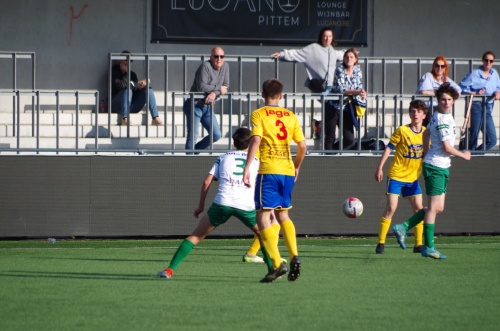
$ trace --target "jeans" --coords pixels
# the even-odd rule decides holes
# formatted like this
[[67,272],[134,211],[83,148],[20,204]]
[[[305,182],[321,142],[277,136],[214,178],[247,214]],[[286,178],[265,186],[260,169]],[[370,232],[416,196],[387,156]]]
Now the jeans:
[[[471,150],[483,150],[484,141],[486,144],[486,150],[489,150],[496,145],[497,139],[496,132],[492,116],[493,103],[486,103],[486,133],[484,130],[483,106],[482,102],[473,102],[471,107],[470,140],[469,145]],[[483,144],[477,147],[479,132],[483,132]]]
[[[147,89],[145,88],[137,91],[134,93],[131,89],[129,95],[130,113],[137,113],[141,111],[146,103],[146,91],[150,90],[149,91],[149,110],[153,119],[159,116],[158,113],[154,92],[152,88]],[[112,112],[122,114],[122,118],[128,118],[127,107],[127,88],[123,89],[114,96],[112,100]]]
[[[210,145],[210,123],[212,120],[213,142],[218,141],[222,135],[217,119],[212,110],[212,106],[206,105],[202,102],[195,103],[194,108],[194,118],[192,118],[191,99],[187,99],[183,106],[183,111],[186,116],[187,122],[187,137],[185,149],[193,149],[193,142],[196,142],[199,132],[199,127],[200,123],[209,134],[200,141],[194,145],[194,149],[206,149]],[[193,129],[193,123],[194,125],[194,132]]]

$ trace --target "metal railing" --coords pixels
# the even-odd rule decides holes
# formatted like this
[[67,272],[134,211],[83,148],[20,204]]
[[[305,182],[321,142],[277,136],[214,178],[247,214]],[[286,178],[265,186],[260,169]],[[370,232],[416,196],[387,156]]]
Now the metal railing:
[[[109,53],[109,82],[108,95],[111,95],[111,68],[114,62],[118,60],[136,61],[130,64],[130,68],[138,73],[142,77],[151,81],[157,91],[175,91],[189,91],[196,70],[201,63],[209,59],[209,55],[190,54],[186,55],[174,54],[158,54],[140,53],[125,55],[118,53]],[[243,55],[236,55],[226,54],[225,61],[230,65],[230,91],[234,92],[255,91],[260,91],[263,82],[271,77],[281,79],[284,83],[284,91],[288,93],[310,92],[304,85],[307,76],[304,67],[301,63],[290,62],[274,59],[269,56]],[[368,94],[414,94],[417,88],[419,80],[425,72],[431,71],[434,58],[424,57],[408,57],[402,58],[380,57],[359,57],[359,64],[363,72],[363,84]],[[475,67],[481,65],[480,59],[471,59],[449,58],[448,62],[450,69],[448,74],[453,81],[458,82]]]
[[[0,95],[12,96],[16,101],[13,119],[1,121],[7,127],[10,144],[0,144],[1,153],[99,153],[126,153],[147,154],[162,153],[166,154],[193,153],[194,149],[188,150],[184,148],[187,124],[183,112],[179,109],[187,98],[197,99],[203,96],[199,93],[177,92],[169,93],[170,101],[162,115],[165,123],[155,128],[156,136],[144,129],[148,127],[147,120],[145,125],[134,125],[133,135],[130,124],[126,127],[110,124],[110,113],[99,113],[99,91],[10,91],[0,90]],[[418,98],[426,101],[431,105],[435,102],[434,97],[417,95],[395,95],[377,94],[368,96],[368,108],[360,124],[360,129],[356,134],[356,145],[351,149],[343,149],[343,138],[341,134],[343,127],[343,112],[340,112],[338,135],[340,148],[335,152],[344,153],[380,153],[380,150],[366,151],[362,149],[361,142],[365,139],[375,139],[377,147],[380,140],[386,141],[399,125],[409,122],[408,113],[408,105],[411,100]],[[343,101],[344,96],[339,94],[284,93],[282,105],[296,114],[302,124],[302,129],[309,143],[309,152],[315,154],[324,154],[324,130],[317,134],[314,130],[313,121],[325,118],[325,103],[331,101]],[[241,126],[249,126],[251,112],[264,105],[260,94],[232,92],[222,96],[215,104],[214,110],[221,128],[225,128],[226,137],[230,137],[234,128]],[[231,138],[217,143],[212,141],[206,150],[196,150],[197,153],[220,153],[233,149]],[[455,105],[453,112],[459,130],[465,116],[467,102],[463,95]],[[156,138],[157,147],[151,147],[147,145],[148,138]],[[53,130],[51,138],[46,138],[42,130]],[[60,116],[71,116],[70,120],[61,121]],[[62,139],[74,141],[62,146]],[[497,148],[485,153],[499,153]],[[47,123],[43,117],[48,115],[51,122]],[[83,139],[86,144],[84,148],[80,143]],[[480,98],[484,101],[485,97],[476,97],[477,102]],[[51,140],[41,145],[42,140]],[[500,116],[496,116],[495,120],[497,124]],[[81,100],[84,96],[85,100],[83,106]],[[34,100],[34,104],[30,104],[29,100]],[[6,138],[2,138],[0,142],[5,142]],[[142,138],[143,145],[138,144]],[[62,104],[63,96],[66,101]],[[23,142],[32,139],[27,143]]]

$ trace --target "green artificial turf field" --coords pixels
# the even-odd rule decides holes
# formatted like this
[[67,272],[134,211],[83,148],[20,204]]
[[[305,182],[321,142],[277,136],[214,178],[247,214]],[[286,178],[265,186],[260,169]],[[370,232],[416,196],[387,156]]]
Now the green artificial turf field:
[[[436,239],[437,248],[449,258],[441,261],[421,257],[410,249],[401,250],[393,238],[388,238],[385,255],[375,255],[376,238],[299,238],[299,248],[302,264],[302,274],[296,282],[288,282],[285,277],[271,284],[258,283],[267,271],[263,264],[244,264],[241,259],[250,243],[251,239],[207,239],[194,249],[170,280],[157,278],[156,273],[165,267],[181,240],[59,240],[54,244],[34,240],[18,241],[0,241],[0,330],[267,330],[498,330],[497,314],[500,308],[500,237],[481,236],[477,237],[445,237]],[[287,251],[280,241],[281,252]]]

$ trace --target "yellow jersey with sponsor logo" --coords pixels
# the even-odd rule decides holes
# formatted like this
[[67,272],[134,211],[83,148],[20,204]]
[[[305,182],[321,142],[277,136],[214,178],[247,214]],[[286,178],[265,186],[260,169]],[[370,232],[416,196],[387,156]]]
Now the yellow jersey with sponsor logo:
[[261,137],[261,141],[257,156],[260,161],[259,174],[278,174],[291,176],[295,176],[295,169],[290,149],[290,145],[292,140],[296,143],[306,140],[297,118],[293,112],[282,107],[276,106],[265,106],[254,111],[251,116],[251,135]]
[[394,158],[388,173],[388,177],[402,182],[411,183],[417,180],[420,175],[422,170],[423,154],[423,133],[426,129],[423,126],[420,132],[414,132],[409,125],[405,125],[399,127],[393,134],[390,139],[388,146],[395,150]]

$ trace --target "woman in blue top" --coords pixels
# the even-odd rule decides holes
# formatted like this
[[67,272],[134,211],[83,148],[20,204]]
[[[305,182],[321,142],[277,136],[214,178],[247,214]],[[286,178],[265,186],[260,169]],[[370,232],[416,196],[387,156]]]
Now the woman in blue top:
[[[500,100],[500,78],[497,71],[492,68],[495,58],[495,53],[488,51],[483,54],[482,59],[483,65],[478,68],[473,70],[467,75],[463,79],[459,84],[463,92],[475,95],[486,96],[485,101],[477,100],[472,103],[470,121],[471,119],[469,148],[472,150],[488,150],[495,146],[497,142],[496,130],[493,122],[492,113],[494,100]],[[483,132],[483,144],[477,147],[479,132]],[[486,123],[483,123],[484,116],[483,107],[486,112]]]

